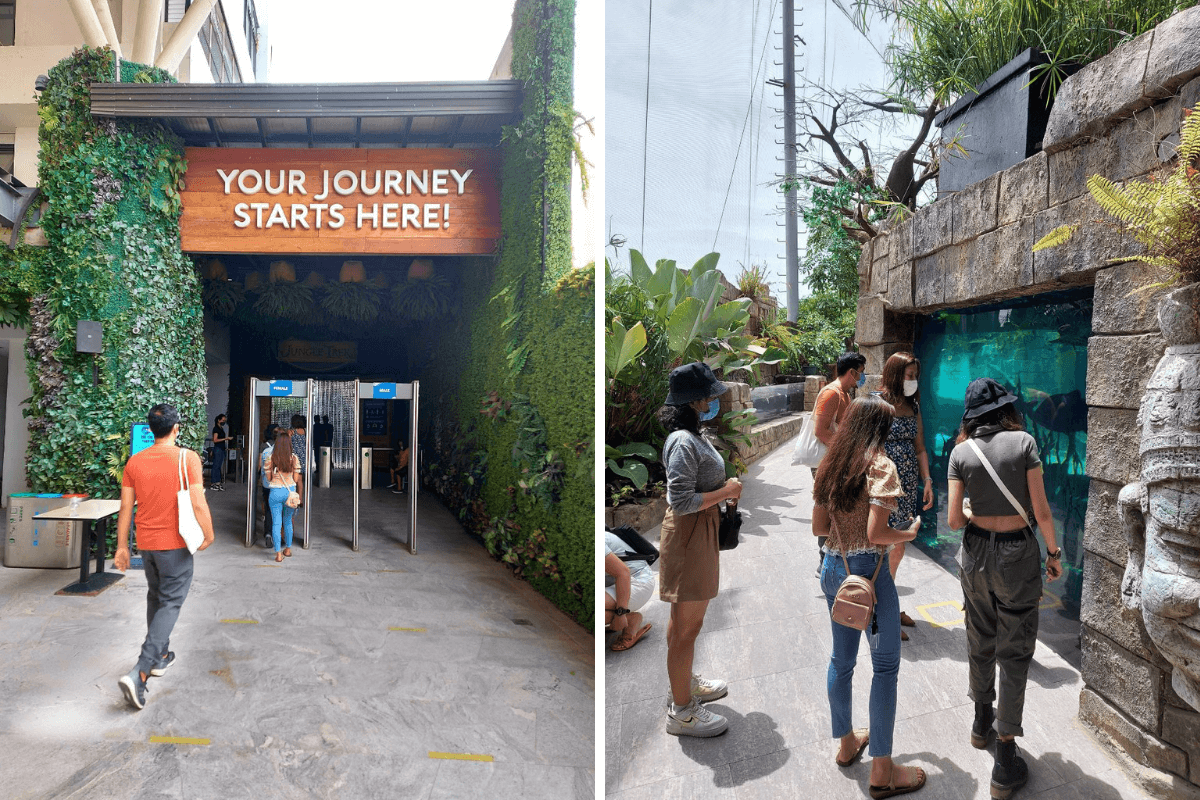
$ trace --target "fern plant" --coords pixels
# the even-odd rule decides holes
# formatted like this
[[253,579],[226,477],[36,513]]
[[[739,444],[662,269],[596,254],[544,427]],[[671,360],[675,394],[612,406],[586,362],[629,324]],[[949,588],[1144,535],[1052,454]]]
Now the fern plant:
[[392,288],[393,309],[397,315],[410,322],[419,322],[450,314],[454,307],[454,281],[436,272],[426,279],[418,279],[410,278]]
[[[1105,212],[1117,220],[1145,249],[1145,253],[1112,259],[1110,263],[1133,261],[1144,263],[1156,280],[1144,289],[1151,290],[1200,280],[1200,169],[1200,114],[1185,109],[1180,134],[1177,165],[1164,179],[1152,176],[1146,181],[1121,186],[1100,175],[1092,175],[1087,182],[1089,192]],[[1032,247],[1034,252],[1068,243],[1081,225],[1062,225],[1049,232]]]
[[367,283],[345,282],[331,282],[325,287],[321,305],[330,315],[352,322],[364,323],[373,321],[378,317],[380,302],[380,290],[374,285]]
[[203,283],[202,297],[204,306],[210,310],[216,318],[221,319],[232,317],[238,307],[245,297],[245,291],[239,283],[230,280],[212,279],[205,279]]
[[271,281],[261,287],[261,295],[254,305],[254,312],[266,317],[303,321],[310,317],[315,309],[311,290],[305,285],[291,281]]

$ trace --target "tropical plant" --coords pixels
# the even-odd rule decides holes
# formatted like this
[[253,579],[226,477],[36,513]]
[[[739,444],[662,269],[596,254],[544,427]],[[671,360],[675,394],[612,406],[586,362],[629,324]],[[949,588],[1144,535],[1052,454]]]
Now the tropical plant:
[[654,447],[644,443],[626,443],[616,447],[606,445],[606,465],[614,473],[631,481],[636,489],[642,490],[648,482],[650,477],[649,469],[643,461],[652,463],[658,461],[658,454]]
[[[1200,107],[1184,110],[1177,155],[1178,163],[1168,175],[1120,186],[1100,175],[1092,175],[1087,182],[1090,193],[1104,211],[1114,217],[1146,251],[1113,259],[1112,263],[1134,261],[1145,264],[1155,281],[1144,289],[1155,289],[1200,280],[1200,143]],[[1081,224],[1056,227],[1034,245],[1034,252],[1068,243]]]
[[736,282],[740,297],[747,297],[753,300],[764,299],[769,296],[769,284],[766,279],[767,275],[767,268],[765,264],[753,264],[749,267],[743,267],[737,278]]
[[285,280],[272,280],[260,285],[260,298],[253,304],[254,311],[262,316],[283,319],[301,320],[308,317],[314,312],[314,304],[311,290],[305,285]]
[[1034,78],[1047,77],[1051,95],[1069,73],[1069,65],[1084,65],[1108,53],[1123,42],[1150,29],[1179,10],[1196,5],[1195,0],[853,0],[855,23],[865,31],[872,16],[895,25],[893,39],[886,52],[893,79],[892,89],[905,95],[931,97],[945,104],[977,86],[1026,49],[1037,48],[1047,56],[1049,62],[1037,68]]
[[325,283],[320,305],[330,316],[357,323],[365,323],[373,321],[378,317],[380,306],[380,290],[375,284],[363,282],[339,282]]
[[396,284],[392,289],[393,310],[402,318],[412,322],[425,321],[452,313],[455,304],[453,280],[438,272],[434,272],[429,278],[415,278],[410,275],[405,281]]
[[232,317],[241,303],[245,298],[245,292],[240,283],[226,279],[218,279],[206,278],[203,282],[202,297],[204,305],[219,319],[226,319]]

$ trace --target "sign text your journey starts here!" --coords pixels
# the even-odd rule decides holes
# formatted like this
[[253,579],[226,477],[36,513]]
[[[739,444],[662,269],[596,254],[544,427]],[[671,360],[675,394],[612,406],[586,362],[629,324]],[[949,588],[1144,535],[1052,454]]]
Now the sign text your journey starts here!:
[[[331,192],[340,198],[357,194],[368,196],[434,196],[463,195],[472,170],[438,169],[420,171],[388,169],[384,170],[341,170],[331,175],[330,170],[322,170],[321,192],[305,202],[241,202],[234,205],[234,225],[239,228],[269,229],[277,225],[285,229],[340,229],[350,220],[358,230],[367,225],[374,229],[448,229],[450,225],[450,203],[402,202],[358,203],[354,209],[347,209],[344,203],[329,202]],[[226,194],[256,195],[264,191],[269,195],[308,196],[306,185],[307,175],[303,170],[217,170]]]

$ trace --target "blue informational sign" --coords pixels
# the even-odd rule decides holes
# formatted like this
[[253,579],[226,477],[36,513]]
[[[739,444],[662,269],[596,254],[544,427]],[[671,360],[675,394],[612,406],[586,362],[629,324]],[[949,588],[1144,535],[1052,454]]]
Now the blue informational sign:
[[154,436],[150,429],[148,424],[142,423],[132,425],[131,438],[131,455],[136,454],[142,450],[154,445]]
[[269,396],[275,397],[278,396],[284,397],[291,396],[293,391],[293,382],[289,380],[277,380],[271,382],[269,388]]
[[397,383],[375,383],[373,386],[373,398],[380,399],[395,399],[397,394]]

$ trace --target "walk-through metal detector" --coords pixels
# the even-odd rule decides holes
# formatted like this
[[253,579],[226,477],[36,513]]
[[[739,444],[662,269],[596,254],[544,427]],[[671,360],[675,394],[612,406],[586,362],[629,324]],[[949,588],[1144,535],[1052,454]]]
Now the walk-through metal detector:
[[360,443],[359,407],[363,399],[411,400],[410,418],[408,479],[409,491],[409,539],[408,544],[410,553],[416,554],[417,506],[418,484],[417,477],[419,382],[403,383],[366,383],[355,379],[354,425],[353,522],[353,550],[358,551],[359,515],[359,494],[361,487],[360,466],[363,460]]
[[[353,438],[353,481],[352,550],[359,550],[359,493],[361,489],[360,401],[364,399],[411,400],[409,443],[409,552],[416,555],[417,506],[418,482],[417,476],[419,383],[367,383],[355,379],[355,401],[352,414]],[[312,437],[313,389],[314,381],[266,380],[251,378],[251,395],[248,443],[246,448],[248,477],[247,518],[245,546],[252,547],[261,476],[258,471],[262,449],[257,397],[297,397],[305,399],[306,432]],[[309,525],[312,505],[311,492],[315,468],[305,470],[303,548],[309,548]]]
[[[313,380],[265,380],[251,378],[251,396],[249,424],[246,449],[247,519],[245,546],[249,548],[253,544],[257,505],[260,496],[261,478],[259,470],[263,445],[261,438],[257,398],[264,397],[295,397],[304,399],[307,441],[312,442],[312,414]],[[310,545],[311,492],[314,472],[311,454],[306,453],[303,499],[303,530],[302,547],[307,550]]]

